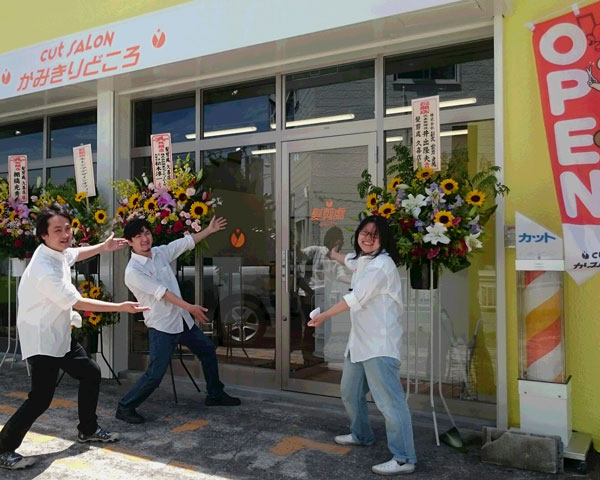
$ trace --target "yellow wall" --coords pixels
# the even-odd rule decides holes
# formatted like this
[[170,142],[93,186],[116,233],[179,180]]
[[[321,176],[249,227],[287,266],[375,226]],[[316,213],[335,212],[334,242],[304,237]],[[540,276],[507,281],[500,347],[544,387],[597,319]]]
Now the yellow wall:
[[[570,7],[572,0],[547,0],[541,1],[515,0],[513,14],[505,17],[504,27],[505,149],[505,183],[512,189],[506,200],[506,224],[514,224],[515,211],[519,211],[557,233],[561,233],[560,217],[547,145],[540,100],[531,34],[524,24],[546,16],[557,10]],[[579,286],[565,275],[565,316],[567,373],[572,375],[572,420],[574,429],[592,434],[596,446],[600,445],[600,416],[598,407],[600,396],[600,375],[598,368],[600,357],[600,323],[596,301],[600,286],[600,275]],[[519,406],[517,384],[518,370],[517,307],[516,296],[515,249],[508,249],[506,258],[507,274],[507,318],[509,419],[510,425],[519,425]],[[582,7],[593,2],[579,2]]]
[[109,23],[187,2],[189,0],[8,0],[2,2],[0,16],[0,53],[3,53]]

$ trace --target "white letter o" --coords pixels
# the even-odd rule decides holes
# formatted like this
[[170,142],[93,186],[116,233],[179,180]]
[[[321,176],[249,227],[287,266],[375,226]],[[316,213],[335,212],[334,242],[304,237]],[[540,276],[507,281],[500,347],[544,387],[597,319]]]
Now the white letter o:
[[[584,54],[587,47],[587,40],[583,31],[575,25],[567,23],[561,23],[550,28],[542,37],[539,45],[542,56],[548,61],[557,65],[569,65],[579,60]],[[556,41],[563,36],[568,36],[572,41],[572,47],[568,52],[562,53],[556,51],[554,47]]]

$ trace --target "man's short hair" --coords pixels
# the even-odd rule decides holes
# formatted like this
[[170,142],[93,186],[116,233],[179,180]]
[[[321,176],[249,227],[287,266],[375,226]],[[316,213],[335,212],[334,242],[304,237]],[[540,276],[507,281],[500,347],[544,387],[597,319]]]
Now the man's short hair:
[[151,227],[149,223],[146,219],[139,218],[135,218],[134,220],[128,221],[124,228],[123,235],[127,240],[132,240],[132,238],[141,233],[145,229],[151,232]]
[[50,218],[57,216],[61,216],[68,220],[70,224],[72,221],[72,217],[68,208],[57,203],[49,206],[40,211],[36,217],[36,235],[40,242],[45,244],[45,243],[42,237],[48,234],[48,225]]

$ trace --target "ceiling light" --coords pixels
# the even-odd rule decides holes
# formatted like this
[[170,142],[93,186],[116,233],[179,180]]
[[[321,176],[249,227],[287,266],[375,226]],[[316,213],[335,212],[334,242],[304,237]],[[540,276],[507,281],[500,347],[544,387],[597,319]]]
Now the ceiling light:
[[15,130],[15,135],[20,135],[22,132],[18,130]]
[[356,116],[352,113],[347,114],[342,114],[338,115],[301,120],[291,121],[286,122],[286,127],[290,127],[310,125],[340,121],[349,120],[353,120]]
[[244,127],[229,129],[212,131],[208,132],[204,131],[204,138],[219,136],[224,135],[236,134],[247,133],[255,132],[258,128],[254,126],[247,126],[249,127]]
[[[440,108],[444,108],[456,106],[460,106],[474,104],[478,101],[475,97],[469,97],[467,98],[453,100],[443,101],[439,103]],[[385,109],[387,115],[402,113],[407,113],[412,111],[412,106],[403,106],[401,107],[394,107]]]
[[253,155],[269,154],[276,153],[276,149],[273,148],[273,149],[252,150],[251,153]]
[[387,143],[392,142],[400,142],[404,139],[403,138],[402,136],[389,136],[391,137],[387,137],[386,140]]
[[460,130],[456,130],[440,132],[440,137],[452,136],[461,135],[467,135],[468,133],[468,129],[462,129]]
[[195,140],[196,138],[196,134],[194,133],[188,133],[190,134],[185,134],[185,138],[188,140]]

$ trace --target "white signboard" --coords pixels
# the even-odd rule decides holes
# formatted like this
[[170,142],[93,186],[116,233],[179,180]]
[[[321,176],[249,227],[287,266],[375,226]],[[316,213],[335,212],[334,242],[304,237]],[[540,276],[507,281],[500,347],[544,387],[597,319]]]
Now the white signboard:
[[544,227],[538,224],[521,213],[517,212],[515,214],[516,242],[516,255],[517,260],[563,260],[563,243],[562,238]]
[[161,188],[166,187],[166,180],[172,178],[173,174],[173,166],[171,144],[171,137],[169,132],[164,134],[159,134],[151,135],[152,166],[153,168],[153,180],[156,188]]
[[460,0],[333,0],[304,0],[300,2],[275,0],[230,0],[226,2],[215,0],[194,0],[183,4],[81,32],[0,55],[0,99],[6,98],[149,68],[156,66],[330,29],[400,14],[459,2]]
[[73,153],[76,184],[77,192],[85,192],[89,198],[96,196],[96,191],[92,155],[91,144],[73,147]]
[[415,168],[421,168],[428,167],[438,172],[441,168],[440,135],[439,126],[439,96],[433,96],[431,97],[413,99],[411,103],[412,109],[413,160]]
[[28,200],[28,180],[27,155],[9,155],[8,158],[9,190],[9,195],[19,202],[27,204]]

